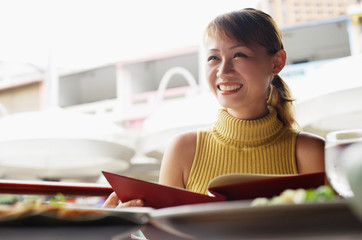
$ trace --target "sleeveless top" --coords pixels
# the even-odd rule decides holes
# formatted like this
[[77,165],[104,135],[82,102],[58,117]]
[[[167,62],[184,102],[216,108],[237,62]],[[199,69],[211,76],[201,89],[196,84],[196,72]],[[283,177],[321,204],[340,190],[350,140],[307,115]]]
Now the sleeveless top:
[[197,134],[197,140],[195,156],[185,189],[200,193],[207,194],[207,186],[210,180],[217,176],[225,174],[234,173],[265,174],[297,174],[296,153],[295,149],[297,136],[299,131],[285,127],[281,121],[277,118],[277,112],[275,108],[269,107],[269,114],[260,119],[254,120],[241,120],[232,116],[224,109],[219,109],[218,118],[213,127],[207,129],[199,130]]

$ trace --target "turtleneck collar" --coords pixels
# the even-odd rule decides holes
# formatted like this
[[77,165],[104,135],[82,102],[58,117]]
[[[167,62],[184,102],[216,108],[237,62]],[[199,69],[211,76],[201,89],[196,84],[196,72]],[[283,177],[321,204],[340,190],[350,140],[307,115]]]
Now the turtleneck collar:
[[264,117],[259,119],[253,120],[243,120],[236,118],[232,116],[224,109],[220,109],[218,114],[218,118],[214,126],[214,132],[217,136],[218,139],[224,142],[229,145],[234,145],[235,147],[250,146],[264,144],[269,141],[271,141],[279,135],[279,133],[283,127],[283,123],[277,118],[277,110],[273,107],[269,107],[269,113]]

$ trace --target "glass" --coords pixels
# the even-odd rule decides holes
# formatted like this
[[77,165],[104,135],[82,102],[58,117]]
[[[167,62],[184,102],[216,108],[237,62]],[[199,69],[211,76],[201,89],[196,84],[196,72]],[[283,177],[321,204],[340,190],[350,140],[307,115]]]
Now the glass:
[[344,130],[336,131],[328,133],[326,137],[325,154],[325,162],[326,174],[329,182],[336,192],[344,198],[348,198],[353,197],[353,193],[348,182],[346,175],[344,170],[346,162],[342,156],[347,147],[354,143],[362,142],[362,129],[350,129]]
[[350,198],[349,201],[351,208],[362,221],[362,189],[361,185],[362,181],[362,144],[360,141],[359,143],[355,143],[348,147],[344,152],[342,156],[342,161],[346,162],[344,169],[350,186],[353,192],[354,197]]

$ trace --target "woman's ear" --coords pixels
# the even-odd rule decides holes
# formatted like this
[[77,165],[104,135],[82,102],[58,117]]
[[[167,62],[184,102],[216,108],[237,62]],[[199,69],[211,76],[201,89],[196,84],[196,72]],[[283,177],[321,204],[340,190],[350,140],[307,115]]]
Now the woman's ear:
[[273,66],[273,72],[275,75],[277,74],[284,68],[286,60],[286,52],[282,49],[281,49],[274,55]]

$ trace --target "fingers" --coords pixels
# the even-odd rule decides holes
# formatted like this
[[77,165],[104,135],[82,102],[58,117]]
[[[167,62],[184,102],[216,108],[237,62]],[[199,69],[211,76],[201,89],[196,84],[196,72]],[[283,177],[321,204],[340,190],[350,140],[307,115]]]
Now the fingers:
[[119,199],[114,191],[113,193],[111,193],[104,203],[102,207],[105,208],[111,208],[116,207],[119,201]]
[[105,208],[111,208],[118,207],[116,208],[133,207],[140,207],[144,206],[144,202],[142,200],[138,199],[131,200],[127,202],[123,203],[119,203],[120,201],[115,192],[111,193],[104,203],[102,207]]
[[144,206],[144,202],[143,201],[139,199],[134,199],[136,200],[131,200],[127,202],[123,203],[121,203],[116,207],[118,208],[133,207],[140,207]]

